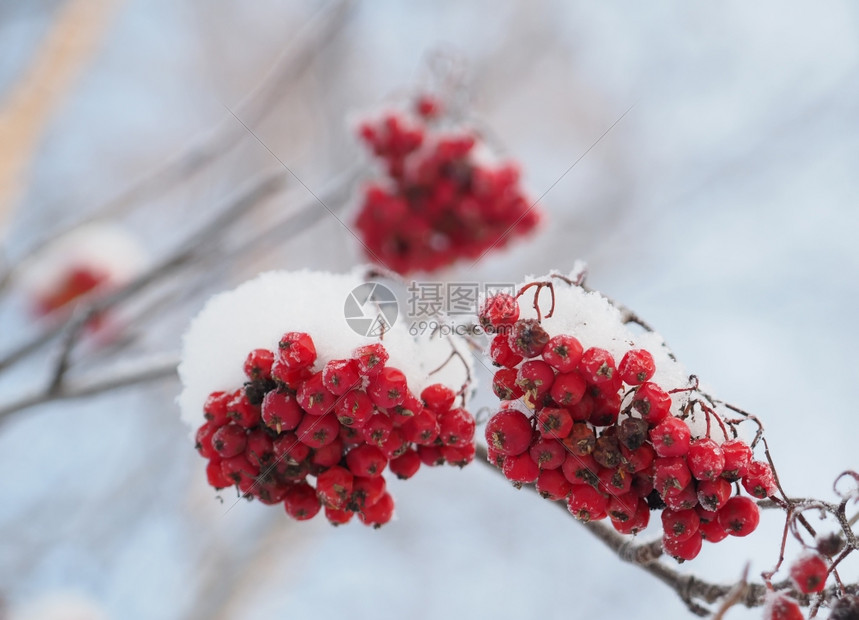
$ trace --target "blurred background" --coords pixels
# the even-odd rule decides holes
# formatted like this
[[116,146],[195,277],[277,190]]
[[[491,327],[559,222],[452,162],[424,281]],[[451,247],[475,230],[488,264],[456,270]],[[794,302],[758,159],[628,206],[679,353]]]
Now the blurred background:
[[[709,4],[614,2],[368,2],[141,0],[0,1],[0,215],[4,277],[0,295],[0,593],[7,618],[48,618],[50,605],[81,611],[75,618],[136,618],[407,617],[675,618],[690,615],[676,595],[643,571],[621,563],[560,509],[510,485],[484,467],[424,469],[407,484],[392,482],[398,519],[376,532],[356,523],[335,530],[320,518],[300,524],[257,502],[217,502],[174,404],[179,382],[156,363],[160,379],[83,399],[38,403],[59,359],[67,361],[69,378],[95,379],[132,360],[164,360],[179,351],[182,331],[209,295],[271,268],[345,270],[363,259],[352,234],[311,199],[318,193],[346,223],[354,210],[353,171],[365,158],[352,134],[357,117],[442,82],[466,103],[502,156],[520,161],[525,185],[547,213],[546,224],[534,237],[434,277],[452,281],[510,281],[587,261],[590,285],[629,306],[661,332],[682,362],[723,398],[762,418],[783,485],[789,494],[833,499],[831,484],[839,472],[856,467],[859,261],[859,7],[845,0],[810,4],[792,0]],[[58,326],[35,317],[27,267],[45,242],[89,219],[117,223],[136,238],[150,267],[193,249],[152,284],[116,307],[115,335],[98,344],[83,342],[65,360]],[[679,568],[726,584],[739,578],[747,561],[754,576],[776,562],[783,520],[773,512],[754,536],[706,546],[696,561]],[[260,203],[208,232],[204,226],[250,186]],[[857,582],[857,563],[844,562],[841,577]],[[760,611],[733,608],[729,618],[760,618]]]

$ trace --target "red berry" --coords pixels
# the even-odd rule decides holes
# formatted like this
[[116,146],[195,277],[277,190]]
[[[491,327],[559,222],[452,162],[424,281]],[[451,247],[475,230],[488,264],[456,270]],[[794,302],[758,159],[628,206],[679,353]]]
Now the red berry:
[[517,384],[518,372],[515,368],[508,369],[504,368],[495,372],[493,380],[493,391],[498,398],[502,400],[514,400],[519,398],[524,394],[524,390]]
[[568,453],[567,457],[562,465],[562,471],[567,479],[574,485],[589,485],[595,487],[599,484],[598,474],[600,467],[590,454],[582,456],[574,454]]
[[666,493],[662,498],[667,507],[672,510],[678,511],[691,509],[697,507],[698,503],[695,484],[691,483],[682,489],[678,490],[673,489]]
[[620,449],[622,457],[622,463],[625,468],[632,473],[637,473],[649,468],[656,458],[655,452],[649,443],[647,443],[634,450],[630,450],[621,444]]
[[367,388],[367,392],[371,400],[376,406],[387,409],[402,403],[405,399],[408,393],[407,381],[405,375],[400,370],[390,367],[386,367],[371,377]]
[[[768,598],[764,607],[764,620],[804,620],[804,616],[798,603],[783,593],[773,593]],[[831,614],[830,618],[834,617]]]
[[251,403],[243,390],[238,390],[233,393],[232,397],[227,404],[227,417],[244,428],[250,428],[259,424],[261,417],[260,407]]
[[266,381],[271,379],[271,371],[274,360],[274,355],[269,349],[255,349],[249,353],[244,363],[243,368],[245,374],[248,379],[252,381]]
[[558,501],[566,498],[572,487],[570,483],[559,469],[542,469],[539,474],[536,483],[536,489],[541,496],[552,501]]
[[439,435],[440,431],[440,427],[436,416],[430,409],[426,408],[420,411],[414,416],[405,422],[402,427],[405,440],[411,443],[415,443],[421,445],[431,445]]
[[654,472],[653,479],[654,487],[657,491],[663,497],[673,491],[678,492],[690,484],[692,477],[685,460],[681,457],[661,457],[654,460]]
[[229,421],[227,413],[227,404],[232,397],[231,393],[221,391],[211,392],[204,404],[204,415],[206,420],[213,424],[216,428],[224,425]]
[[331,413],[320,416],[305,415],[301,422],[295,431],[295,433],[299,441],[312,448],[319,448],[327,445],[335,441],[339,435],[339,423],[337,418]]
[[386,492],[382,496],[378,501],[371,505],[364,508],[359,514],[360,520],[366,525],[371,525],[375,528],[378,528],[390,521],[393,515],[394,507],[394,502],[392,496]]
[[792,564],[790,570],[790,576],[798,589],[805,594],[823,591],[828,574],[828,567],[824,559],[816,554],[810,553],[801,557]]
[[264,424],[280,433],[284,430],[292,430],[296,428],[305,414],[293,395],[288,392],[281,392],[277,390],[272,390],[266,393],[261,406],[261,417]]
[[351,520],[355,513],[349,510],[341,510],[335,509],[325,506],[324,509],[324,513],[326,518],[332,525],[336,526],[348,523]]
[[600,385],[612,381],[616,370],[614,358],[607,350],[596,347],[591,347],[583,352],[578,365],[579,372],[588,383],[594,385]]
[[436,466],[444,464],[444,458],[439,447],[434,445],[421,445],[417,447],[418,454],[423,464],[429,466]]
[[609,500],[607,510],[608,515],[612,522],[618,522],[622,523],[633,519],[639,503],[639,498],[633,493],[611,495]]
[[587,485],[573,485],[568,497],[567,502],[569,511],[579,520],[585,522],[601,520],[607,516],[608,499],[595,488]]
[[691,442],[687,456],[687,462],[692,475],[698,480],[715,480],[720,476],[724,468],[725,456],[720,446],[714,441],[708,438],[701,438]]
[[759,522],[760,518],[759,510],[754,501],[747,497],[743,496],[734,496],[727,501],[723,508],[717,512],[719,524],[731,535],[741,537],[746,536],[755,530]]
[[317,478],[316,493],[321,503],[326,506],[337,509],[343,509],[346,505],[347,500],[351,497],[353,486],[353,473],[342,467],[334,466],[319,474]]
[[754,461],[749,464],[747,473],[742,479],[742,485],[749,494],[760,499],[763,499],[775,494],[777,489],[773,473],[769,465],[766,463],[758,461]]
[[725,458],[725,464],[722,476],[730,482],[736,481],[746,475],[750,463],[752,459],[752,452],[750,447],[743,441],[739,439],[733,439],[720,444]]
[[519,369],[517,379],[517,383],[528,395],[532,402],[536,402],[537,398],[548,392],[551,387],[555,377],[553,369],[542,360],[530,360],[522,364]]
[[731,495],[732,489],[731,484],[722,477],[712,481],[702,481],[697,486],[697,493],[698,501],[703,508],[711,512],[715,512],[722,508]]
[[356,476],[353,481],[353,487],[352,496],[349,504],[349,508],[355,511],[363,510],[366,506],[371,506],[380,500],[385,493],[386,489],[386,483],[383,476],[378,476],[370,478],[366,477]]
[[637,388],[632,401],[632,408],[641,415],[641,417],[652,426],[660,423],[669,414],[671,405],[671,397],[664,390],[654,383],[644,382]]
[[636,450],[645,445],[648,439],[648,425],[643,419],[628,417],[621,422],[617,429],[617,434],[618,440],[622,446],[632,451]]
[[281,435],[273,440],[273,448],[276,459],[280,461],[285,460],[293,464],[301,462],[308,458],[311,452],[311,448],[307,445],[300,442],[297,436],[293,433],[286,433]]
[[309,378],[302,382],[299,387],[296,394],[296,399],[299,405],[303,408],[305,412],[313,416],[321,416],[332,410],[336,401],[335,397],[324,385],[321,371],[317,372]]
[[672,416],[667,417],[650,431],[650,436],[651,442],[657,454],[662,457],[672,457],[685,455],[689,450],[691,435],[688,425],[682,420]]
[[475,420],[465,409],[457,408],[438,415],[438,420],[440,431],[438,437],[445,445],[460,447],[472,442],[474,437],[475,427]]
[[661,514],[663,529],[665,535],[674,539],[679,542],[697,534],[700,522],[699,516],[695,510],[683,510],[677,511],[666,509]]
[[647,351],[643,349],[633,349],[626,353],[618,366],[618,373],[623,381],[629,385],[638,385],[651,379],[655,372],[655,364],[652,355]]
[[728,536],[728,532],[723,528],[719,522],[717,513],[704,510],[700,505],[696,509],[700,520],[699,527],[699,532],[704,540],[713,543],[719,542]]
[[595,448],[596,442],[596,437],[594,429],[586,423],[576,422],[573,425],[568,436],[563,439],[562,442],[566,449],[573,454],[582,456],[591,454]]
[[388,463],[388,459],[379,447],[368,444],[362,444],[350,450],[346,456],[346,463],[350,471],[356,476],[369,477],[381,476]]
[[526,358],[532,358],[541,354],[549,339],[549,335],[536,320],[530,319],[517,320],[513,325],[508,337],[508,342],[513,352]]
[[361,429],[361,435],[367,443],[377,446],[381,448],[389,438],[393,429],[393,424],[389,417],[382,413],[377,413],[368,420]]
[[514,409],[506,409],[497,413],[488,421],[485,431],[485,435],[487,442],[491,448],[504,455],[516,455],[525,452],[531,444],[532,430],[529,418],[519,411]]
[[374,407],[369,397],[365,392],[358,390],[351,390],[339,398],[335,407],[335,412],[339,422],[345,426],[355,428],[362,428],[374,413]]
[[243,453],[229,458],[226,458],[220,462],[222,473],[225,477],[232,481],[232,484],[237,484],[244,491],[252,484],[259,472],[259,468],[249,462]]
[[583,348],[580,342],[572,336],[566,335],[558,335],[549,339],[542,352],[543,359],[551,366],[561,373],[569,373],[575,370],[582,356]]
[[426,119],[431,119],[435,118],[440,114],[443,107],[441,102],[436,98],[430,95],[424,94],[418,97],[415,102],[415,112],[420,116]]
[[511,481],[518,484],[527,484],[535,482],[539,475],[540,470],[536,463],[532,460],[528,451],[523,453],[514,455],[509,455],[505,458],[502,470],[505,476]]
[[315,516],[322,507],[315,491],[308,483],[300,482],[289,487],[286,492],[284,498],[284,503],[285,509],[288,515],[297,520],[306,520]]
[[568,410],[549,407],[543,407],[537,414],[537,429],[543,437],[558,439],[562,439],[568,436],[573,427],[573,420]]
[[212,445],[212,436],[218,429],[209,422],[205,422],[197,431],[195,437],[195,447],[204,458],[211,458],[216,455],[216,452]]
[[[650,509],[644,499],[636,498],[635,511],[630,519],[624,521],[612,518],[612,524],[617,531],[622,534],[636,534],[642,531],[648,526],[650,517]],[[631,495],[627,494],[624,498],[624,505],[628,504],[628,500],[625,499]],[[609,507],[610,511],[613,505],[611,501]],[[617,513],[617,508],[615,505],[615,510]]]
[[266,432],[261,427],[247,433],[247,439],[245,451],[246,458],[253,464],[257,465],[262,468],[270,464],[274,461],[275,457],[272,440]]
[[439,448],[441,455],[447,463],[461,468],[473,461],[476,454],[476,449],[474,443],[469,443],[462,446],[450,446],[444,445]]
[[529,449],[529,454],[540,469],[559,469],[566,459],[567,451],[562,443],[554,439],[542,439],[532,444]]
[[322,371],[322,380],[325,387],[332,393],[339,396],[350,390],[361,386],[361,381],[359,376],[357,363],[353,360],[332,360],[326,363]]
[[620,395],[616,392],[611,392],[607,393],[599,393],[593,400],[593,408],[589,420],[591,424],[598,427],[607,426],[613,426],[617,421],[620,413],[621,399]]
[[288,332],[282,336],[278,344],[277,358],[285,364],[289,368],[295,368],[311,366],[315,362],[317,354],[313,341],[309,334],[301,332]]
[[400,428],[394,427],[389,434],[387,439],[379,446],[382,451],[389,460],[400,455],[408,446],[405,441],[403,434]]
[[410,478],[419,470],[421,463],[420,457],[416,450],[408,449],[399,456],[391,460],[389,464],[390,471],[396,475],[400,479],[404,480]]
[[426,407],[432,412],[437,413],[447,411],[453,406],[456,396],[453,390],[442,384],[437,383],[427,386],[421,393],[421,399]]
[[500,292],[487,298],[481,305],[478,312],[478,320],[485,331],[492,333],[499,327],[503,325],[512,325],[518,320],[520,311],[518,302],[511,294]]
[[558,404],[564,407],[570,407],[580,402],[586,391],[587,387],[586,383],[578,373],[572,372],[559,374],[555,377],[550,390],[550,394],[553,400]]
[[508,340],[508,334],[503,332],[496,335],[493,339],[490,345],[489,354],[490,358],[495,365],[509,368],[513,368],[522,361],[523,357],[513,351],[510,347]]
[[598,471],[599,486],[598,488],[603,492],[611,496],[625,495],[631,490],[632,475],[624,469],[612,468],[603,468]]
[[383,345],[377,343],[359,347],[353,352],[353,356],[357,363],[359,373],[363,376],[372,376],[378,374],[384,367],[389,358],[388,354]]
[[688,538],[679,540],[675,538],[667,536],[663,537],[663,547],[667,554],[680,561],[692,560],[700,553],[702,546],[702,537],[696,533]]
[[211,460],[207,463],[206,470],[207,480],[210,486],[214,487],[216,489],[221,489],[229,487],[233,485],[235,482],[225,475],[221,467],[221,462],[217,460]]
[[246,447],[247,435],[246,430],[236,424],[227,424],[213,433],[211,437],[211,445],[213,450],[222,459],[226,459],[243,453]]
[[275,358],[271,371],[272,379],[282,387],[285,386],[293,390],[297,389],[302,382],[313,375],[313,371],[311,366],[303,366],[291,368],[278,358]]
[[311,464],[323,468],[331,467],[340,463],[344,449],[344,443],[339,437],[332,442],[324,446],[314,449],[310,460]]

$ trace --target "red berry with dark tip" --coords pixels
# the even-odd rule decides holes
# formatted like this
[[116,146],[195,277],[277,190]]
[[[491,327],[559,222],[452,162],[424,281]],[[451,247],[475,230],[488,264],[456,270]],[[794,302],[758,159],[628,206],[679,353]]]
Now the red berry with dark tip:
[[569,373],[575,370],[581,359],[583,352],[583,348],[580,342],[575,337],[567,335],[558,335],[549,339],[542,352],[543,359],[560,373]]
[[[778,593],[770,594],[765,604],[763,616],[764,620],[804,620],[804,616],[798,603],[783,593]],[[834,619],[834,615],[830,615],[830,618]]]
[[371,377],[367,389],[367,393],[374,404],[379,407],[387,409],[402,403],[405,399],[408,393],[407,381],[405,375],[400,370],[390,367],[386,367]]
[[446,445],[460,447],[472,442],[474,437],[475,427],[475,421],[472,415],[462,408],[456,408],[443,413],[439,414],[437,419],[439,424],[440,431],[438,437]]
[[245,429],[236,424],[227,424],[213,433],[211,437],[211,445],[213,450],[222,459],[226,459],[243,453],[245,449],[247,440],[247,433]]
[[322,371],[322,380],[325,387],[334,395],[342,395],[351,389],[355,389],[361,387],[361,379],[359,375],[357,363],[351,359],[340,359],[327,362]]
[[752,499],[744,496],[734,496],[729,499],[722,508],[717,512],[719,524],[731,535],[740,537],[744,537],[751,533],[757,528],[760,518],[759,509]]
[[375,528],[378,528],[390,521],[393,516],[394,508],[394,502],[391,495],[385,492],[379,500],[373,504],[364,508],[359,514],[360,520],[366,525],[371,525]]
[[655,372],[655,363],[651,354],[647,351],[643,349],[633,349],[626,353],[618,366],[618,373],[623,382],[629,385],[638,385],[651,379]]
[[343,509],[346,505],[347,500],[351,497],[353,485],[353,473],[345,468],[337,466],[333,466],[317,475],[316,492],[321,503],[326,506],[337,509]]
[[363,376],[373,376],[381,372],[389,358],[389,356],[383,345],[376,343],[357,348],[353,353],[353,358],[356,360],[359,373]]
[[298,427],[296,428],[295,433],[299,441],[312,448],[319,448],[327,445],[338,439],[340,426],[337,418],[331,413],[320,416],[305,415]]
[[686,458],[690,470],[695,479],[703,481],[708,480],[712,481],[718,478],[721,474],[724,468],[725,457],[721,448],[714,440],[707,438],[701,438],[691,442]]
[[478,319],[484,330],[491,333],[503,325],[512,325],[518,320],[520,310],[518,302],[511,294],[500,292],[485,299],[481,305],[478,312]]
[[508,342],[513,352],[526,358],[532,358],[540,355],[550,339],[548,334],[538,321],[531,319],[517,320],[513,325],[508,337]]
[[420,457],[416,450],[411,449],[407,449],[400,455],[390,461],[389,466],[390,471],[395,474],[398,478],[403,480],[411,478],[419,470],[421,463]]
[[542,469],[539,474],[536,483],[536,489],[543,498],[553,501],[561,500],[566,498],[572,488],[571,484],[559,469]]
[[585,522],[601,520],[607,516],[608,499],[595,488],[587,485],[573,485],[567,499],[568,510],[579,520]]
[[514,455],[508,455],[505,459],[502,470],[507,479],[518,484],[527,484],[535,482],[539,476],[540,470],[536,463],[532,460],[528,451],[523,453]]
[[651,442],[658,456],[663,457],[670,457],[683,456],[687,454],[691,441],[691,433],[687,424],[682,420],[672,416],[667,417],[650,431],[650,436]]
[[255,349],[249,353],[244,363],[243,368],[245,374],[248,379],[252,381],[266,381],[271,379],[271,371],[275,356],[269,349]]
[[661,515],[663,530],[666,536],[672,537],[678,541],[684,540],[696,534],[697,534],[700,522],[698,515],[694,509],[676,511],[665,508]]
[[578,365],[579,374],[591,385],[600,385],[612,381],[616,372],[616,368],[614,359],[610,352],[604,349],[596,347],[591,347],[583,352]]
[[762,499],[769,497],[775,493],[777,489],[773,472],[768,464],[760,461],[753,461],[749,465],[746,475],[742,479],[742,485],[749,494],[757,498]]
[[587,384],[578,373],[572,372],[558,374],[554,379],[550,389],[550,394],[553,400],[559,405],[565,407],[572,407],[581,401],[587,390]]
[[485,435],[487,442],[492,449],[504,455],[515,455],[523,453],[528,449],[531,442],[532,430],[529,418],[519,411],[514,409],[506,409],[497,413],[488,421],[485,431]]
[[304,412],[293,395],[288,392],[281,392],[274,389],[266,393],[261,406],[261,418],[264,424],[279,433],[285,430],[292,430],[296,428],[304,415]]
[[204,404],[204,417],[216,428],[224,425],[229,421],[227,409],[227,405],[233,394],[222,391],[217,391],[211,393],[207,398]]
[[346,456],[346,463],[350,471],[356,476],[369,477],[381,476],[388,463],[388,459],[379,447],[368,444],[362,444],[350,450]]
[[302,332],[288,332],[282,336],[279,342],[276,356],[281,361],[289,368],[295,368],[311,366],[315,362],[317,354],[314,343],[309,334]]
[[235,484],[233,480],[226,476],[223,471],[220,461],[215,460],[211,460],[207,463],[206,470],[208,484],[216,489],[227,488]]
[[678,539],[667,536],[663,538],[663,547],[666,553],[679,561],[686,561],[694,559],[700,552],[702,548],[702,536],[696,534],[684,539]]
[[537,429],[543,437],[555,439],[562,439],[568,436],[573,427],[573,420],[569,412],[564,409],[549,407],[543,407],[537,414]]
[[645,382],[638,387],[632,400],[632,408],[640,414],[643,419],[653,426],[658,424],[669,415],[671,404],[671,396],[655,383]]
[[257,425],[261,420],[261,411],[259,406],[251,404],[243,389],[233,392],[232,397],[227,404],[227,417],[244,428],[250,428]]
[[796,560],[790,567],[790,576],[798,589],[805,594],[823,591],[828,574],[828,567],[826,562],[820,555],[809,553]]
[[731,497],[732,488],[731,484],[723,478],[719,478],[715,480],[699,482],[697,486],[697,493],[698,501],[703,508],[711,512],[715,512],[722,508],[727,501]]
[[421,393],[421,398],[426,408],[435,413],[447,411],[453,406],[456,396],[453,390],[442,384],[437,383],[427,386]]
[[321,504],[313,487],[306,483],[300,482],[289,487],[286,492],[284,498],[284,503],[285,509],[288,515],[297,520],[306,520],[315,516],[321,510]]
[[752,459],[752,452],[750,447],[743,441],[739,439],[732,439],[720,444],[725,458],[725,463],[722,476],[730,482],[733,482],[745,476]]
[[492,385],[494,394],[501,400],[514,400],[523,396],[524,391],[517,382],[518,374],[518,370],[514,368],[509,369],[505,368],[495,372]]

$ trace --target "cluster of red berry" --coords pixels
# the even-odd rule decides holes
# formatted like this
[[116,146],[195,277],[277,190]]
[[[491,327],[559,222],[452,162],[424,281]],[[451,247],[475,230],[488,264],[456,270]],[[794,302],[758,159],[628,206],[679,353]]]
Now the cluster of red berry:
[[[422,391],[420,400],[409,390],[405,374],[387,363],[389,356],[381,342],[357,348],[350,359],[331,360],[316,370],[317,352],[310,334],[290,331],[280,339],[277,350],[255,349],[248,355],[243,368],[248,381],[237,391],[211,393],[204,406],[205,421],[196,433],[196,448],[208,460],[207,475],[209,484],[219,490],[235,485],[243,495],[270,504],[284,503],[286,513],[298,520],[313,518],[322,508],[331,524],[347,523],[356,513],[363,523],[378,527],[391,520],[395,503],[386,489],[385,468],[404,480],[414,475],[422,465],[448,464],[463,466],[474,459],[474,419],[464,408],[454,408],[455,392],[442,384],[432,384]],[[308,480],[315,477],[315,488]]]
[[539,220],[539,213],[527,200],[520,187],[518,167],[510,163],[494,167],[477,161],[473,153],[479,139],[473,131],[465,129],[443,134],[431,127],[431,121],[439,115],[440,103],[422,96],[415,106],[415,114],[409,116],[391,112],[374,122],[365,122],[359,127],[360,136],[384,165],[387,179],[366,188],[356,225],[366,249],[367,259],[376,261],[401,274],[419,271],[431,272],[447,266],[462,258],[475,259],[494,246],[503,247],[512,236],[524,234],[534,229]]
[[478,318],[488,333],[495,333],[488,352],[494,364],[501,367],[494,375],[493,389],[502,402],[501,410],[490,419],[485,430],[490,460],[515,484],[536,483],[537,490],[551,501],[566,501],[570,511],[583,522],[608,518],[619,533],[636,533],[648,525],[651,510],[662,509],[663,541],[666,552],[681,561],[697,557],[704,539],[716,543],[729,535],[747,536],[759,523],[758,507],[750,497],[732,494],[732,482],[739,481],[751,496],[764,499],[776,491],[773,475],[768,464],[753,460],[750,446],[736,438],[720,444],[707,437],[693,439],[686,421],[671,414],[672,396],[651,380],[656,370],[653,356],[644,349],[629,350],[617,365],[610,351],[595,347],[585,349],[576,337],[566,334],[550,336],[537,319],[521,319],[517,298],[501,292],[482,304]]

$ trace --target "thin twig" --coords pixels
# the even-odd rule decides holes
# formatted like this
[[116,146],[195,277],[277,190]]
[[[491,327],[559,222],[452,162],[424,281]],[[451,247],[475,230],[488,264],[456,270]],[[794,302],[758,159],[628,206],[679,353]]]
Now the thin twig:
[[55,390],[39,389],[8,402],[0,404],[0,424],[11,415],[42,404],[56,401],[78,399],[103,393],[129,386],[152,382],[175,376],[179,360],[177,354],[157,354],[143,357],[128,363],[108,369],[103,369],[73,380],[68,378]]

